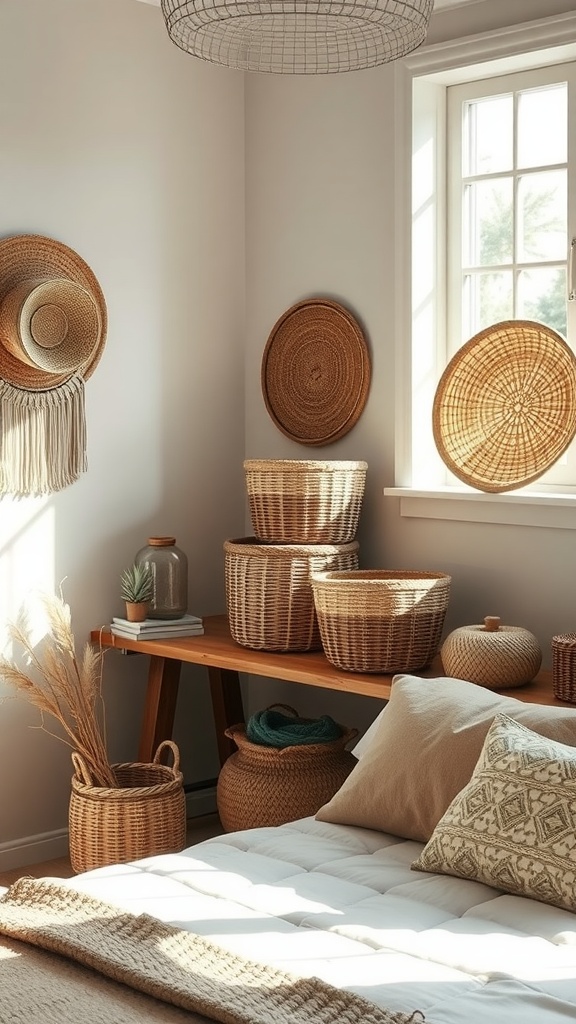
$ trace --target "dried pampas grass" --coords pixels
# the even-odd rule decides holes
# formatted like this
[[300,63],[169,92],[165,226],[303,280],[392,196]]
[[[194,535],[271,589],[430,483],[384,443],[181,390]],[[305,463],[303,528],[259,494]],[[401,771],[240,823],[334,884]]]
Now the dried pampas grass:
[[[15,645],[22,648],[26,670],[0,655],[0,677],[15,688],[17,694],[31,702],[40,712],[42,729],[80,753],[85,760],[96,785],[111,788],[117,788],[117,782],[107,757],[105,733],[105,716],[102,695],[103,651],[97,651],[89,642],[85,645],[81,658],[77,657],[69,607],[61,597],[51,594],[41,593],[37,596],[49,629],[46,635],[38,644],[33,641],[33,629],[30,612],[23,609],[16,622],[8,626],[9,637]],[[60,735],[47,727],[46,716],[56,720],[62,730]]]

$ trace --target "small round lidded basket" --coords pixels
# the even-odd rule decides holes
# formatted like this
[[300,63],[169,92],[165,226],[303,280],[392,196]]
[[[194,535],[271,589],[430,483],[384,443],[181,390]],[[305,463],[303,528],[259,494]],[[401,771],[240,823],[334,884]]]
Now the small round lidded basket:
[[356,534],[364,494],[367,465],[365,461],[269,460],[249,459],[244,462],[246,485],[254,535],[261,542],[280,544],[338,544],[351,542]]
[[536,636],[523,627],[502,625],[499,616],[485,616],[484,623],[459,627],[447,636],[441,648],[441,659],[446,676],[467,680],[490,689],[506,689],[523,685],[532,680],[539,670],[542,662],[542,652]]

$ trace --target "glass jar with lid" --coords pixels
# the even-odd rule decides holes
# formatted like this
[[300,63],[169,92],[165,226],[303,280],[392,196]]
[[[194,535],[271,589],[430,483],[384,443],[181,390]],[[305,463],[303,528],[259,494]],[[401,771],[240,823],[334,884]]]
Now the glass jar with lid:
[[188,562],[186,554],[177,546],[175,537],[165,536],[163,537],[149,537],[146,545],[137,552],[135,559],[136,564],[148,564],[152,570],[153,580],[153,597],[149,604],[148,617],[160,619],[176,619],[186,615],[188,603]]

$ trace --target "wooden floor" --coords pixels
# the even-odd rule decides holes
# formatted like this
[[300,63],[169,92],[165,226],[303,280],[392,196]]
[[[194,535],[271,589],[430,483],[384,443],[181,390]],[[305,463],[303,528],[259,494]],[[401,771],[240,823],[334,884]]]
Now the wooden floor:
[[[66,878],[74,875],[68,858],[63,857],[53,860],[47,861],[34,865],[14,869],[4,872],[0,872],[0,886],[8,886],[22,876],[33,877],[39,877],[46,876],[56,878]],[[187,846],[224,833],[217,815],[213,814],[195,818],[189,819],[187,831]]]

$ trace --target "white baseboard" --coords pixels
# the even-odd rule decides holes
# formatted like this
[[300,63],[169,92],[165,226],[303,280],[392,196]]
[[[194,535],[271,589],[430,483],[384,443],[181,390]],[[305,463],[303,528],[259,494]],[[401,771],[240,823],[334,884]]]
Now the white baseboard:
[[188,819],[216,813],[217,809],[216,798],[216,787],[212,786],[195,791],[186,793],[186,810]]
[[0,844],[0,871],[6,871],[63,857],[68,855],[69,849],[67,829],[61,829],[53,832],[43,833]]
[[[68,835],[67,828],[51,832],[43,833],[0,844],[0,872],[7,871],[67,856],[69,852]],[[216,813],[216,787],[209,787],[205,789],[186,793],[186,811],[188,819]]]

